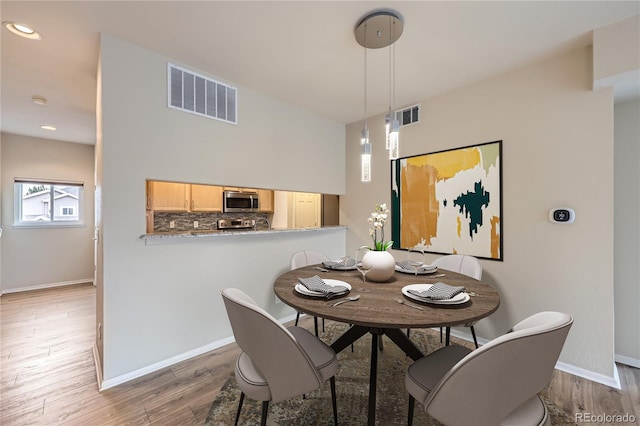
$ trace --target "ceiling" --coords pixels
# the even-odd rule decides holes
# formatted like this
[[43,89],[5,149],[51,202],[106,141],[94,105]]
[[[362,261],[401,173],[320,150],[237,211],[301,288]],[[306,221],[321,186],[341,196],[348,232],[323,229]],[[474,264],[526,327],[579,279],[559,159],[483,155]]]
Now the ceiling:
[[[364,54],[354,37],[354,27],[369,11],[390,8],[398,12],[404,20],[404,32],[396,44],[396,107],[406,106],[439,94],[591,43],[591,30],[640,14],[640,1],[511,1],[507,2],[409,1],[194,1],[4,1],[0,3],[1,20],[27,24],[42,34],[42,40],[34,41],[16,36],[1,28],[1,92],[0,129],[4,132],[90,144],[95,143],[96,74],[101,32],[159,53],[198,71],[243,89],[250,89],[345,124],[364,118],[363,92]],[[368,50],[368,116],[385,112],[389,103],[389,48]],[[35,94],[49,99],[46,106],[35,105],[31,100]],[[57,131],[41,130],[42,123],[57,126]]]

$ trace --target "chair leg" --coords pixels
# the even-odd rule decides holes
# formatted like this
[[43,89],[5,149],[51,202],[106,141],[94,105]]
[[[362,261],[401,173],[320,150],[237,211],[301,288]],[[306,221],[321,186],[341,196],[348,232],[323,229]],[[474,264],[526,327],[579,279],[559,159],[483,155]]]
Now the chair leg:
[[440,327],[440,343],[443,343],[443,327]]
[[299,321],[300,316],[300,312],[297,312],[296,318],[295,320],[295,324],[293,325],[297,326]]
[[445,345],[448,346],[449,346],[450,342],[450,327],[446,327],[445,334]]
[[322,318],[322,331],[325,332],[325,318]]
[[413,420],[414,411],[415,401],[414,397],[410,395],[409,398],[409,402],[408,419],[407,424],[408,426],[412,426]]
[[240,399],[238,407],[234,425],[237,426],[238,424],[239,418],[245,395],[243,392],[241,392]]
[[475,332],[473,324],[472,326],[471,324],[470,329],[475,345],[476,350],[479,346],[477,340],[477,338]]
[[382,352],[384,348],[383,347],[383,343],[382,334],[381,334],[379,335],[378,336],[378,343],[379,351]]
[[406,333],[407,337],[410,337],[410,328],[407,328]]
[[266,426],[267,422],[268,407],[269,403],[268,401],[263,401],[262,410],[261,426]]
[[337,406],[336,391],[335,380],[335,376],[334,376],[330,378],[330,381],[331,392],[334,420],[334,425],[337,426],[338,424]]
[[319,337],[318,326],[318,318],[316,317],[314,317],[314,323],[315,333],[316,337]]

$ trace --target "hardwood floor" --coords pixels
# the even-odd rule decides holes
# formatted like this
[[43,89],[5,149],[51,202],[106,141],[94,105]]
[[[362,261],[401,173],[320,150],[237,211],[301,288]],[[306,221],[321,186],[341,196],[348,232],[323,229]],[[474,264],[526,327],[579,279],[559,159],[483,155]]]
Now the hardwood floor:
[[[0,297],[0,422],[3,426],[46,425],[177,425],[204,424],[211,403],[221,387],[233,370],[238,348],[233,344],[172,366],[108,390],[98,392],[92,352],[95,335],[95,290],[91,283],[60,288],[8,294]],[[623,389],[619,391],[563,372],[556,371],[552,382],[544,392],[549,399],[569,413],[589,413],[593,415],[632,414],[638,423],[640,416],[640,370],[620,365],[619,371]],[[300,323],[311,329],[312,322],[308,317]]]

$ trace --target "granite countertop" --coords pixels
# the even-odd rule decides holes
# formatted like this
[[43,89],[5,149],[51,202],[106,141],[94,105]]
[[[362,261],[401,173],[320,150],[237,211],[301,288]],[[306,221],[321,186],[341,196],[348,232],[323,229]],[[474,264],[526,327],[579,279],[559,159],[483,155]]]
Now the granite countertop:
[[297,228],[299,229],[285,228],[259,229],[257,230],[250,229],[232,230],[205,230],[175,231],[166,231],[140,235],[140,239],[148,241],[173,241],[208,238],[217,238],[244,235],[264,235],[282,233],[313,232],[341,229],[346,229],[346,226],[326,226],[328,227],[310,228]]

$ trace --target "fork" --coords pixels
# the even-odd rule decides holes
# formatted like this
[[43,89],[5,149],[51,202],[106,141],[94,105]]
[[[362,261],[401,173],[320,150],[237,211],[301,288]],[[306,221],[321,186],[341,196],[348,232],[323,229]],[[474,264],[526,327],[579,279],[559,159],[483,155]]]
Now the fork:
[[403,304],[409,307],[420,310],[424,310],[425,309],[421,307],[407,302],[402,299],[396,298],[395,301],[401,304]]

